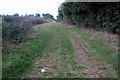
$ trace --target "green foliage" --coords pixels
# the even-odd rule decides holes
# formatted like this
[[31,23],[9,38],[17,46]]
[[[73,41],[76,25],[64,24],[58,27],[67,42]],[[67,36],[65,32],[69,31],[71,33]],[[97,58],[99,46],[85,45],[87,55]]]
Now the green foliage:
[[10,16],[6,16],[3,18],[2,25],[2,32],[3,40],[15,40],[19,42],[25,41],[32,32],[32,26],[37,25],[35,24],[39,24],[46,23],[48,21],[37,19],[28,18],[22,17]]
[[118,24],[120,20],[119,10],[120,8],[119,3],[93,3],[95,2],[91,3],[87,3],[83,2],[82,3],[78,2],[65,2],[63,3],[62,3],[60,7],[58,9],[58,17],[57,15],[58,21],[66,22],[65,23],[76,25],[79,26],[81,26],[79,25],[84,26],[89,28],[93,28],[97,30],[104,30],[109,32],[113,32],[114,33],[119,32],[118,29],[120,29],[119,25]]
[[53,15],[52,15],[48,13],[44,14],[42,14],[43,17],[47,19],[55,20]]
[[12,16],[19,16],[19,14],[17,13]]
[[[5,50],[2,55],[4,56],[2,58],[3,60],[2,64],[3,62],[2,68],[3,72],[2,73],[3,78],[18,78],[25,77],[27,73],[28,74],[30,72],[33,65],[32,66],[34,58],[38,57],[36,56],[41,56],[42,54],[42,52],[47,45],[49,41],[49,36],[51,36],[47,33],[42,32],[44,31],[40,31],[38,34],[35,30],[34,36],[37,36],[39,39],[32,38],[21,44],[12,43],[10,44],[8,43],[3,45],[10,46],[9,49],[5,48],[4,50]],[[13,46],[20,47],[20,49],[12,48],[10,47]],[[28,44],[30,45],[27,45]]]
[[53,20],[51,18],[47,17],[41,17],[42,19],[51,20]]
[[[78,35],[81,37],[77,38],[77,39],[83,48],[85,47],[87,49],[86,51],[91,54],[88,54],[92,56],[98,60],[102,62],[102,63],[109,64],[113,67],[117,74],[118,70],[118,59],[119,55],[118,50],[114,49],[116,48],[111,48],[110,46],[114,46],[118,47],[119,46],[114,44],[118,44],[118,41],[113,38],[104,37],[104,33],[100,34],[97,32],[96,31],[92,32],[84,29],[84,30],[77,28],[72,27],[68,29],[70,29],[70,30],[76,33],[76,35]],[[89,38],[94,37],[92,36],[96,36],[94,38],[97,40],[89,40]],[[109,44],[108,46],[108,44],[109,40],[112,44],[112,45]],[[114,72],[110,70],[112,74]]]
[[38,13],[36,13],[36,17],[40,17],[42,16]]

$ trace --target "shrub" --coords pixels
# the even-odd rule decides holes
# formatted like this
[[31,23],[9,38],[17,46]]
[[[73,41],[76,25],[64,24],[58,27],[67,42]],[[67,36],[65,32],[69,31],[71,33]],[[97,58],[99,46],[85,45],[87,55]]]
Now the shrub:
[[[57,15],[58,21],[62,21],[62,22],[75,25],[79,26],[83,26],[88,28],[92,28],[98,30],[102,30],[115,33],[118,33],[120,29],[119,25],[120,19],[119,11],[120,7],[119,3],[116,2],[112,3],[106,2],[108,3],[86,3],[82,2],[84,3],[78,2],[66,2],[62,3],[60,7],[58,9],[58,17]],[[66,0],[68,1],[70,0]]]
[[47,21],[38,19],[23,17],[13,16],[6,16],[3,18],[2,27],[2,36],[3,40],[16,40],[17,42],[21,42],[25,41],[32,32],[32,26],[39,24],[45,23],[49,21]]

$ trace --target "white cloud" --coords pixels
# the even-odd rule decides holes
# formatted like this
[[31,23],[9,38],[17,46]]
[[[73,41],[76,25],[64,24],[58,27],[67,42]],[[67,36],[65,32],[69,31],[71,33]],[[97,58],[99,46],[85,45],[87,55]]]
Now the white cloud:
[[56,17],[58,13],[57,14],[58,7],[61,3],[65,1],[66,0],[1,0],[0,3],[1,1],[0,8],[0,14],[8,14],[13,15],[11,14],[19,13],[20,15],[23,14],[23,15],[28,14],[32,14],[41,13],[39,14],[46,13],[50,13]]

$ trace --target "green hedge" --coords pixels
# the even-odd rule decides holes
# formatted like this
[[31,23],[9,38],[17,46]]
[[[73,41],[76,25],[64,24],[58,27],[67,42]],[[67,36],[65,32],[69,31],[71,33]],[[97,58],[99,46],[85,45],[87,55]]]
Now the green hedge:
[[58,19],[58,21],[62,21],[62,22],[75,25],[81,27],[79,26],[83,26],[89,28],[93,28],[97,30],[102,30],[110,32],[116,33],[120,32],[119,21],[120,23],[120,14],[119,9],[120,11],[120,7],[119,3],[116,2],[112,3],[108,2],[104,3],[90,2],[86,3],[84,2],[80,3],[82,2],[66,2],[62,3],[60,7],[58,9],[58,13],[59,13],[57,17]]

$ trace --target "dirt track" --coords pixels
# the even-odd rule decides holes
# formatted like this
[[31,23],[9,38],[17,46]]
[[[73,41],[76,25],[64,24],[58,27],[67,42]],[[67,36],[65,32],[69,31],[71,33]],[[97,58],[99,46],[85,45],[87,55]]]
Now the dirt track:
[[109,73],[107,69],[107,66],[100,62],[94,59],[91,59],[89,58],[93,56],[90,56],[87,50],[81,47],[82,42],[79,41],[80,35],[77,34],[71,31],[68,32],[71,34],[70,40],[72,44],[74,49],[75,59],[77,64],[85,67],[81,70],[80,71],[81,74],[84,75],[85,78],[96,78],[109,76],[110,77],[115,77],[115,76],[107,74]]

